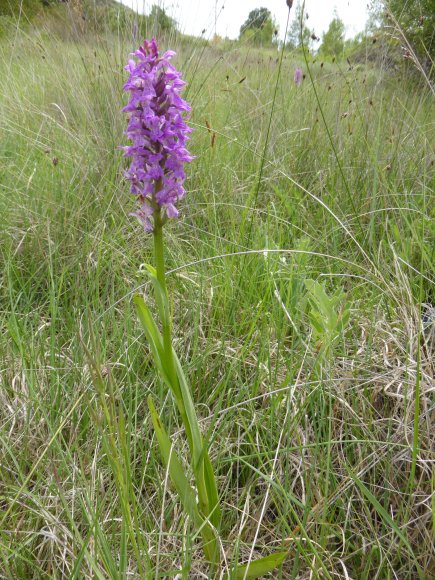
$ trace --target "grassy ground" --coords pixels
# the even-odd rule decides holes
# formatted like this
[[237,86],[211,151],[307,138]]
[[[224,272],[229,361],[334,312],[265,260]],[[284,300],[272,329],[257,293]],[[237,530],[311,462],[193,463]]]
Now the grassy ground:
[[[433,152],[431,148],[431,96],[427,86],[404,72],[334,63],[304,62],[300,55],[259,52],[243,47],[229,51],[170,39],[163,43],[180,51],[176,61],[189,83],[185,95],[193,107],[191,149],[198,158],[191,164],[181,219],[166,226],[166,242],[177,351],[189,376],[220,489],[224,518],[222,558],[227,567],[287,546],[291,554],[276,578],[430,578],[434,572],[434,444],[433,334],[421,327],[434,301]],[[174,403],[156,376],[131,300],[137,289],[151,295],[142,264],[152,261],[152,241],[128,214],[134,205],[122,176],[126,163],[117,147],[125,143],[122,87],[127,54],[134,46],[130,35],[95,33],[53,25],[16,30],[0,43],[0,244],[2,267],[0,298],[0,575],[5,578],[47,578],[206,577],[200,546],[162,467],[145,399],[153,392],[180,455],[187,451]],[[103,415],[101,397],[92,383],[87,348],[100,366],[107,388],[108,415]],[[293,86],[294,66],[302,65],[306,76],[302,87]]]

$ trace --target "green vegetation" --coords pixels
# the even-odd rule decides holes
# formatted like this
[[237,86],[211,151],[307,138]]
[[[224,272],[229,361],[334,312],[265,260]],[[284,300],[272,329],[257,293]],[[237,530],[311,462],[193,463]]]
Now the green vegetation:
[[176,31],[177,22],[169,16],[163,8],[157,4],[152,5],[147,15],[137,13],[113,0],[24,0],[17,3],[15,0],[0,0],[6,4],[0,4],[0,35],[14,30],[18,23],[19,27],[24,30],[32,26],[39,27],[44,27],[47,21],[51,33],[56,32],[60,35],[67,29],[69,34],[72,21],[75,33],[79,32],[83,35],[105,34],[109,31],[116,34],[125,34],[126,28],[138,37],[149,34],[160,35]]
[[250,43],[256,46],[269,47],[272,45],[272,40],[277,38],[278,32],[278,26],[273,20],[271,12],[265,8],[258,8],[260,9],[255,9],[250,12],[247,19],[240,29],[240,41],[244,43]]
[[159,29],[160,33],[167,33],[172,30],[176,30],[176,24],[175,20],[168,16],[165,10],[158,5],[154,4],[151,8],[149,16],[149,20],[154,23],[156,23],[157,28]]
[[418,55],[428,61],[433,60],[435,53],[435,14],[434,5],[432,0],[390,0],[386,5],[388,11],[384,14],[387,24],[391,15],[396,24],[398,24],[406,37],[416,51]]
[[23,0],[19,2],[12,0],[3,0],[0,4],[0,16],[16,16],[20,11],[30,17],[39,12],[44,6],[48,6],[48,1],[43,3],[43,0]]
[[[229,567],[269,555],[281,566],[277,578],[431,578],[434,558],[434,339],[433,324],[435,243],[432,145],[433,97],[427,82],[402,65],[394,69],[386,61],[322,62],[301,51],[283,53],[238,42],[226,51],[203,40],[185,38],[172,28],[159,38],[161,46],[177,50],[176,62],[188,82],[184,96],[192,103],[192,151],[198,158],[188,167],[187,193],[180,218],[166,226],[168,278],[176,350],[188,378],[217,481],[223,515],[221,558]],[[159,455],[147,399],[151,394],[179,458],[188,466],[186,441],[173,399],[156,375],[148,345],[136,315],[132,297],[139,289],[149,301],[153,291],[143,264],[152,261],[152,241],[128,214],[135,207],[122,176],[127,163],[118,147],[125,142],[123,67],[139,35],[156,32],[154,22],[114,7],[84,19],[64,3],[20,22],[0,42],[0,406],[0,576],[10,579],[198,577],[208,569],[202,554],[202,538],[182,509]],[[297,65],[307,77],[298,88],[292,80]]]
[[338,57],[342,57],[343,55],[345,43],[344,41],[345,31],[345,27],[343,22],[339,17],[336,11],[334,17],[331,22],[327,31],[323,34],[322,43],[319,50],[323,54],[327,56]]
[[294,9],[292,19],[287,36],[286,42],[288,50],[301,49],[303,45],[309,49],[312,45],[312,33],[306,24],[307,20],[307,13],[303,11],[303,5],[299,0]]

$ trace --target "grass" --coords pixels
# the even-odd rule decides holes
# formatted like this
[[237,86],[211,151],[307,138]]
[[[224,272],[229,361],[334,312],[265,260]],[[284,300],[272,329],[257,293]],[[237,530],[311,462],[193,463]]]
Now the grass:
[[[192,150],[197,157],[190,167],[181,219],[166,226],[169,279],[177,351],[189,377],[220,490],[224,524],[222,554],[227,566],[289,547],[290,556],[275,577],[429,578],[434,570],[433,334],[423,332],[421,317],[434,299],[432,103],[428,86],[403,71],[339,63],[304,62],[302,55],[286,54],[279,69],[278,53],[240,47],[231,49],[169,37],[162,43],[179,51],[176,62],[189,82],[185,97],[192,103]],[[0,293],[0,572],[6,578],[201,577],[206,572],[198,538],[183,513],[160,460],[145,399],[153,393],[179,454],[187,452],[174,403],[157,377],[131,300],[137,289],[151,295],[143,265],[152,261],[152,241],[128,215],[134,206],[122,177],[126,163],[117,147],[124,142],[123,65],[133,45],[129,32],[84,32],[71,26],[62,36],[56,20],[18,29],[0,41],[0,191],[2,275]],[[308,74],[301,88],[291,82],[297,64]],[[91,379],[92,364],[100,371],[100,388]]]

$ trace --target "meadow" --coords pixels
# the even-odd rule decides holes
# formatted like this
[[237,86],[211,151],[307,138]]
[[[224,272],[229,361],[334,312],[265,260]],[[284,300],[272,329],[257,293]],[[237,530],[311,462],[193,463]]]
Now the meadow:
[[[178,51],[174,61],[188,83],[183,95],[192,105],[190,150],[197,157],[189,166],[180,218],[166,225],[166,252],[175,348],[193,387],[193,396],[217,479],[223,517],[222,572],[235,579],[235,565],[286,548],[290,554],[273,578],[431,578],[435,572],[434,535],[434,298],[433,95],[424,77],[409,64],[391,65],[390,60],[323,62],[307,54],[200,41],[170,34],[158,39],[162,47]],[[137,43],[130,28],[90,31],[82,24],[55,20],[17,28],[0,39],[0,247],[2,264],[0,294],[0,576],[4,578],[207,578],[200,537],[183,511],[160,457],[146,401],[152,392],[179,456],[187,457],[187,447],[173,398],[158,377],[131,298],[139,291],[154,307],[144,263],[153,263],[152,239],[129,214],[135,206],[123,175],[128,163],[118,146],[125,145],[125,62]],[[301,87],[292,82],[297,65],[306,74]],[[97,369],[102,381],[93,380],[92,366]]]

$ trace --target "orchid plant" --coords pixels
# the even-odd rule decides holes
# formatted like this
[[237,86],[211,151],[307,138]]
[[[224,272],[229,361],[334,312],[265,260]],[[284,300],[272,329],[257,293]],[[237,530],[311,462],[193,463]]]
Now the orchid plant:
[[[131,182],[131,192],[136,198],[138,206],[133,214],[154,238],[155,267],[147,264],[147,270],[152,281],[160,324],[155,321],[148,306],[141,295],[135,296],[134,300],[158,373],[173,395],[183,423],[189,447],[194,483],[193,487],[164,427],[152,397],[148,398],[149,410],[162,458],[185,511],[202,537],[204,553],[213,576],[219,573],[221,558],[221,544],[220,540],[221,516],[217,486],[208,451],[208,445],[201,432],[189,384],[172,344],[172,329],[166,279],[163,228],[167,220],[178,216],[177,204],[185,195],[183,184],[185,179],[184,164],[194,159],[185,147],[192,129],[185,123],[191,106],[179,95],[185,83],[171,62],[174,52],[168,51],[160,55],[156,40],[143,42],[126,67],[129,77],[123,89],[130,93],[129,101],[123,111],[129,114],[126,135],[132,144],[123,148],[126,156],[133,158],[125,177]],[[253,578],[262,576],[280,565],[289,554],[286,550],[236,568],[232,576],[238,578]]]

